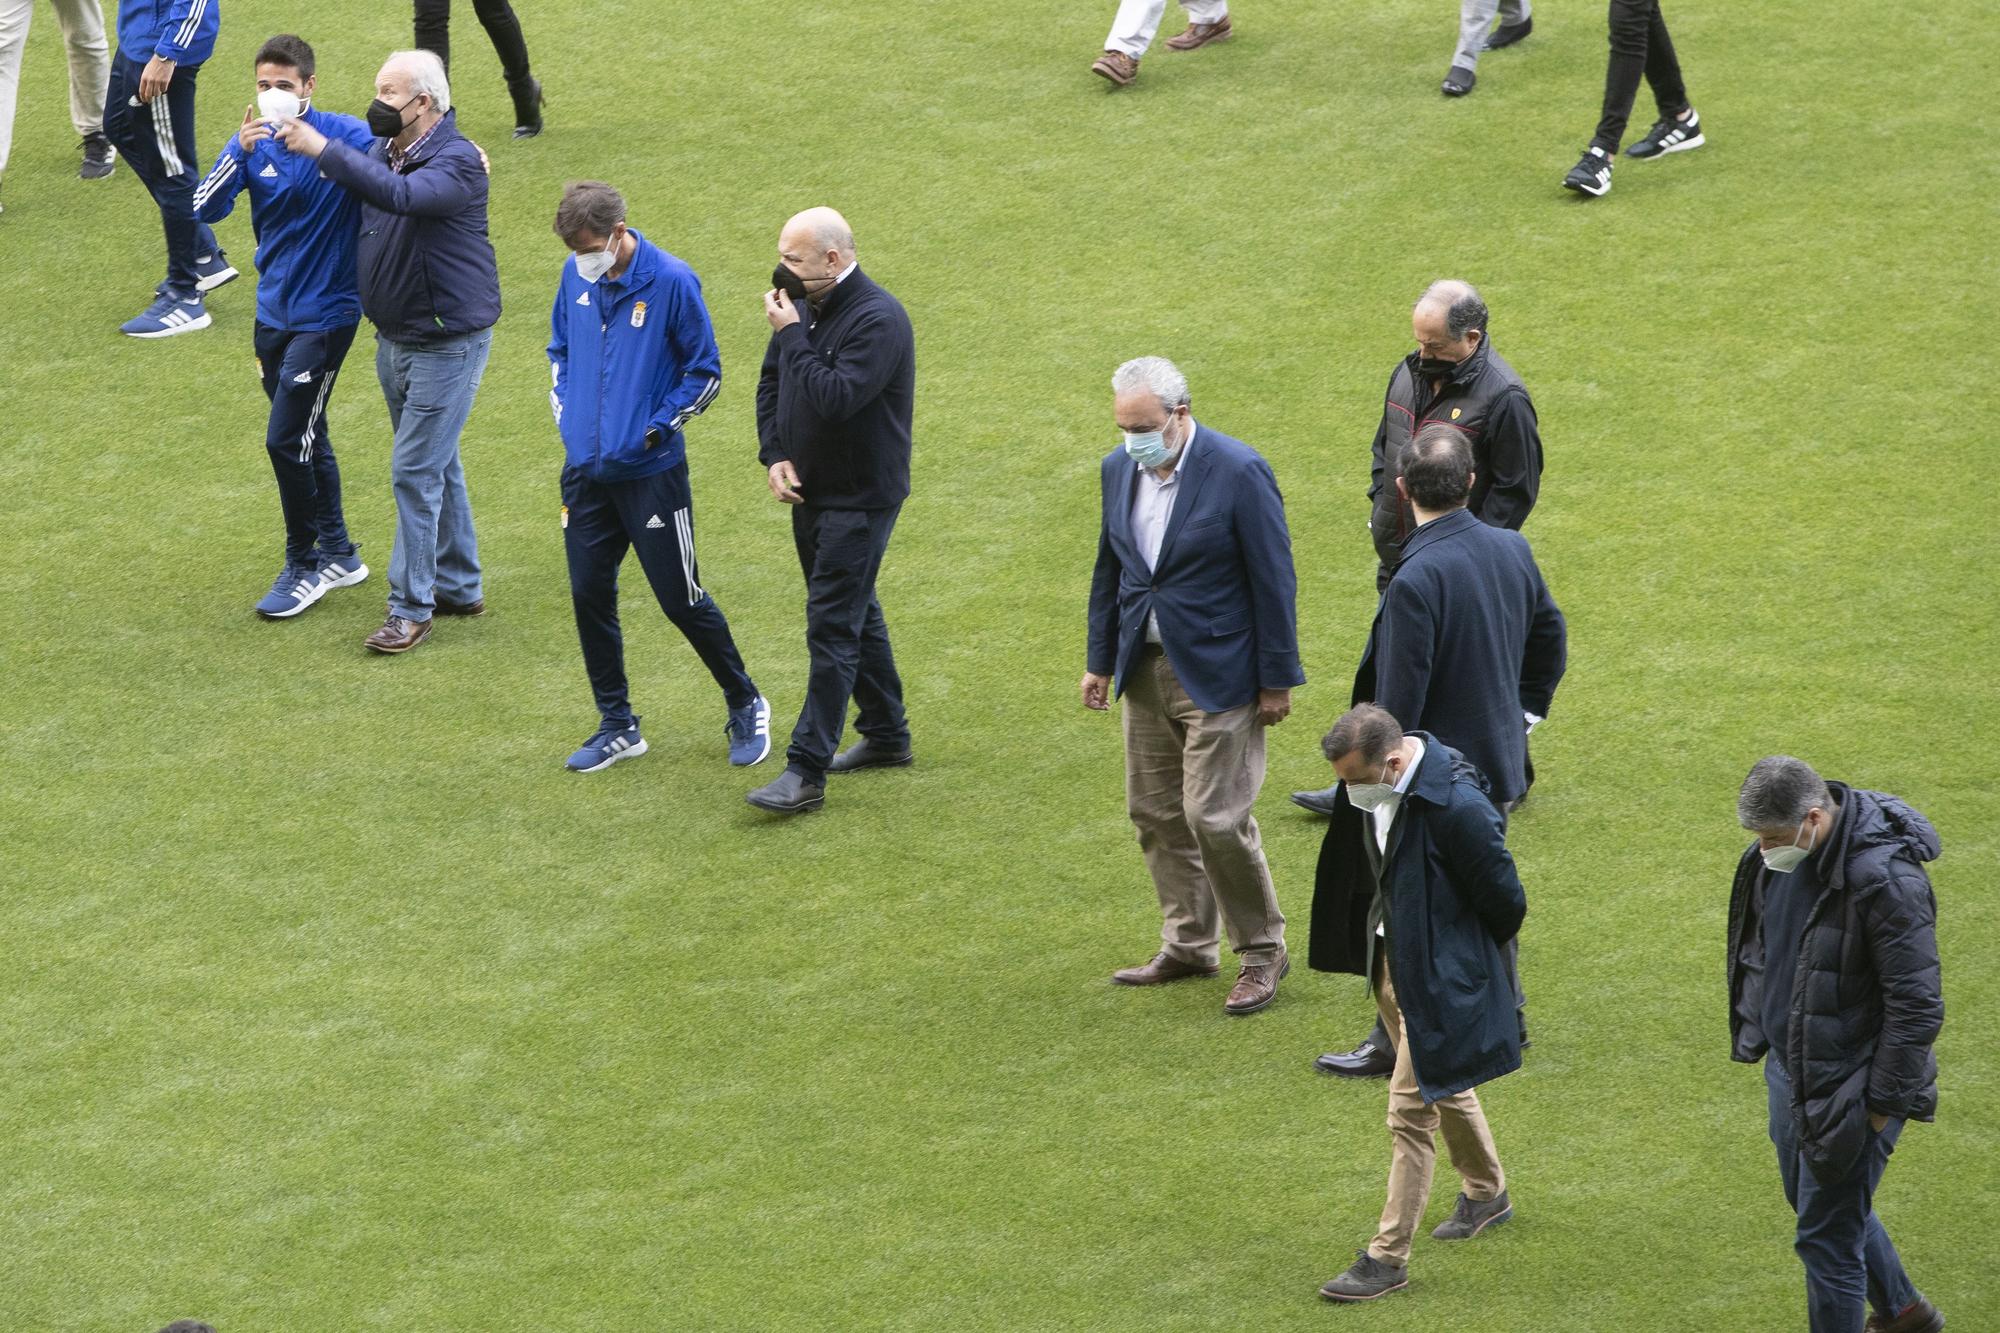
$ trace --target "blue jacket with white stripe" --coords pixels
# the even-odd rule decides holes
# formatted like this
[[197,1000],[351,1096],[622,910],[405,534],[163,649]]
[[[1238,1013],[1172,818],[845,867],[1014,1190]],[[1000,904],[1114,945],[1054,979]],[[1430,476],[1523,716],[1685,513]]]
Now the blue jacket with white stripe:
[[[554,382],[550,398],[569,464],[596,480],[622,480],[655,474],[679,464],[685,457],[682,425],[710,405],[720,387],[720,356],[695,272],[685,263],[632,230],[636,248],[626,271],[615,281],[608,277],[592,285],[579,276],[573,256],[565,261],[551,315],[552,335],[548,348]],[[662,438],[649,448],[648,434],[656,429]]]
[[[247,155],[233,134],[208,175],[197,187],[193,202],[200,221],[212,224],[231,213],[239,191],[249,191],[252,227],[258,243],[257,320],[268,327],[290,331],[325,330],[358,323],[361,311],[355,260],[362,204],[357,196],[322,175],[317,160],[288,150],[274,140],[263,140]],[[308,108],[302,118],[326,137],[368,152],[375,140],[365,123],[355,117]]]
[[117,43],[120,53],[133,61],[144,62],[156,55],[184,66],[195,66],[207,61],[214,48],[219,28],[219,0],[119,0]]

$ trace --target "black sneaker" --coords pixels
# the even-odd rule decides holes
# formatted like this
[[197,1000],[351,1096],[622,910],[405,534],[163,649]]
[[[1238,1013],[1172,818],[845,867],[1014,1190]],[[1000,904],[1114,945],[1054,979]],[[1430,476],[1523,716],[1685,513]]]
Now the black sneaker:
[[1476,84],[1476,72],[1472,69],[1453,65],[1441,83],[1441,90],[1446,97],[1461,97],[1470,93]]
[[1638,159],[1653,158],[1702,146],[1705,140],[1698,113],[1691,109],[1687,121],[1668,118],[1656,122],[1644,137],[1625,148],[1626,156]]
[[1576,166],[1569,171],[1562,183],[1564,188],[1592,196],[1601,196],[1608,193],[1611,187],[1613,159],[1594,145],[1586,150]]
[[1533,28],[1532,15],[1518,24],[1510,25],[1504,24],[1495,29],[1484,44],[1484,50],[1491,51],[1500,50],[1517,43],[1529,35]]
[[1407,1267],[1391,1265],[1375,1258],[1364,1250],[1359,1252],[1356,1262],[1344,1273],[1324,1284],[1320,1290],[1321,1297],[1330,1301],[1348,1303],[1372,1300],[1408,1285]]
[[543,109],[546,99],[539,79],[530,77],[518,84],[509,82],[509,92],[514,106],[516,123],[512,137],[518,139],[538,136],[544,128]]
[[95,180],[107,178],[114,173],[117,154],[105,135],[100,131],[87,134],[82,139],[82,159],[78,176],[85,180]]

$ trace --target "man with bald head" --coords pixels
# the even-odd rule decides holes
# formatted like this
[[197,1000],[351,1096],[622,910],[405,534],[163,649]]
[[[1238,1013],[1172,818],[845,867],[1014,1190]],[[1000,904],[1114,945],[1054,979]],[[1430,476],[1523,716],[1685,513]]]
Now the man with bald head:
[[287,118],[274,133],[286,149],[318,160],[320,172],[361,199],[358,275],[362,308],[377,328],[376,366],[394,433],[390,471],[399,516],[390,565],[388,617],[363,643],[372,652],[400,655],[427,640],[434,615],[477,616],[484,612],[482,576],[458,443],[485,367],[501,305],[496,261],[487,230],[488,179],[481,150],[458,132],[443,66],[431,51],[393,53],[379,71],[366,122],[377,138],[372,150],[330,141],[303,118]]
[[[826,774],[911,764],[912,753],[900,682],[875,584],[899,509],[910,490],[911,424],[915,380],[913,331],[901,303],[859,269],[853,232],[838,212],[821,206],[797,214],[780,231],[779,260],[763,305],[772,330],[756,396],[760,454],[774,498],[791,507],[794,539],[807,586],[808,692],[787,751],[787,769],[776,780],[747,794],[747,802],[776,814],[795,814],[822,806]],[[851,698],[857,709],[858,743],[836,755]]]

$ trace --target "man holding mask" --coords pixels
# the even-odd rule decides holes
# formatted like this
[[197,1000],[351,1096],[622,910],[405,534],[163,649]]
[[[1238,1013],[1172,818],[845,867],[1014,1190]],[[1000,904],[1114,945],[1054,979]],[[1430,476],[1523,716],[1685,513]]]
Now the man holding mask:
[[487,232],[488,179],[481,150],[457,131],[442,65],[430,51],[392,53],[379,72],[367,120],[378,141],[368,152],[328,138],[304,119],[284,120],[275,135],[287,148],[318,161],[321,172],[359,197],[362,207],[359,282],[363,309],[377,326],[377,369],[395,434],[390,464],[399,520],[389,571],[388,618],[363,644],[373,652],[400,655],[428,639],[434,615],[477,616],[485,612],[478,552],[458,442],[485,368],[500,304],[497,266]]
[[1115,421],[1125,441],[1102,460],[1100,541],[1089,601],[1087,668],[1079,686],[1084,707],[1103,712],[1121,695],[1127,804],[1163,913],[1160,949],[1150,961],[1112,974],[1119,985],[1148,986],[1219,973],[1219,933],[1224,925],[1241,969],[1223,1008],[1236,1016],[1269,1006],[1288,967],[1281,913],[1252,808],[1265,776],[1265,729],[1289,715],[1292,688],[1304,682],[1296,641],[1296,581],[1282,497],[1269,464],[1247,445],[1194,422],[1186,378],[1164,357],[1144,357],[1122,364],[1112,376]]
[[730,763],[741,766],[758,763],[769,753],[769,709],[748,675],[720,607],[701,585],[694,549],[691,497],[683,428],[713,401],[720,387],[721,360],[695,272],[627,224],[624,198],[605,182],[585,181],[567,187],[553,226],[573,255],[564,265],[552,312],[550,401],[567,456],[561,477],[563,534],[581,646],[601,719],[597,732],[565,762],[572,772],[594,772],[647,750],[631,708],[617,603],[618,570],[628,549],[635,550],[661,608],[694,648],[725,695]]
[[1813,1333],[1859,1333],[1869,1306],[1868,1333],[1938,1333],[1944,1317],[1915,1290],[1873,1206],[1882,1175],[1908,1121],[1932,1121],[1938,1101],[1934,1050],[1943,1019],[1935,898],[1924,867],[1941,853],[1937,833],[1923,816],[1897,797],[1827,782],[1799,758],[1772,755],[1754,765],[1738,793],[1738,821],[1756,839],[1740,856],[1730,899],[1727,938],[1733,1060],[1764,1064],[1769,1128],[1786,1197],[1797,1216],[1795,1249],[1805,1268],[1809,1326]]
[[355,197],[324,177],[313,160],[284,150],[273,138],[273,125],[298,117],[324,135],[366,151],[374,139],[362,121],[310,106],[317,85],[314,50],[297,36],[282,34],[269,39],[254,58],[257,100],[193,197],[197,219],[208,225],[230,214],[239,193],[248,190],[259,247],[255,352],[270,410],[265,441],[280,493],[285,532],[285,560],[277,579],[255,610],[268,619],[290,618],[305,611],[332,589],[358,584],[369,575],[344,524],[339,471],[330,440],[326,411],[335,378],[353,341],[361,312],[354,262],[360,207]]
[[[795,215],[780,232],[778,265],[763,305],[772,330],[756,397],[760,455],[773,497],[792,508],[793,536],[807,586],[808,694],[788,746],[786,772],[745,796],[751,805],[782,815],[823,806],[826,774],[909,765],[913,757],[900,682],[875,584],[900,507],[910,492],[911,427],[915,380],[913,331],[901,303],[859,269],[853,233],[839,212],[820,206]],[[858,707],[859,743],[836,755],[850,697]]]

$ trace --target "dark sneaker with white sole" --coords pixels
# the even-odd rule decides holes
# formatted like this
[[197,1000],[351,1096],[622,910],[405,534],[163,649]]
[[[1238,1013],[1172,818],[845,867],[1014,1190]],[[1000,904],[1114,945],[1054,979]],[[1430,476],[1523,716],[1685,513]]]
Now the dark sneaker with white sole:
[[1508,1221],[1514,1215],[1507,1193],[1504,1189],[1494,1199],[1482,1201],[1472,1200],[1461,1191],[1452,1216],[1432,1231],[1434,1239],[1449,1241],[1470,1239],[1488,1227]]
[[759,694],[750,704],[729,711],[725,728],[728,739],[729,761],[733,766],[752,766],[762,761],[769,753],[771,748],[769,703]]
[[1564,188],[1595,197],[1605,195],[1610,191],[1613,159],[1601,149],[1593,145],[1587,149],[1576,166],[1569,171],[1562,183]]
[[299,566],[288,563],[277,576],[269,591],[255,606],[256,613],[268,619],[290,618],[303,612],[320,599],[329,588],[318,567]]
[[236,279],[240,275],[219,248],[214,253],[197,257],[195,263],[197,278],[197,290],[202,293],[208,293]]
[[83,135],[82,144],[82,158],[79,170],[79,178],[85,180],[106,179],[114,173],[117,156],[116,150],[100,130]]
[[1407,1267],[1391,1265],[1374,1257],[1365,1250],[1358,1252],[1357,1261],[1346,1272],[1324,1284],[1319,1293],[1326,1300],[1343,1303],[1369,1301],[1408,1286]]
[[1698,112],[1690,108],[1689,117],[1684,121],[1669,117],[1656,122],[1645,136],[1625,148],[1626,156],[1637,159],[1648,159],[1700,147],[1706,142]]
[[649,747],[640,734],[638,719],[634,718],[629,724],[605,724],[565,761],[565,767],[573,772],[585,773],[600,771],[621,760],[643,755]]

